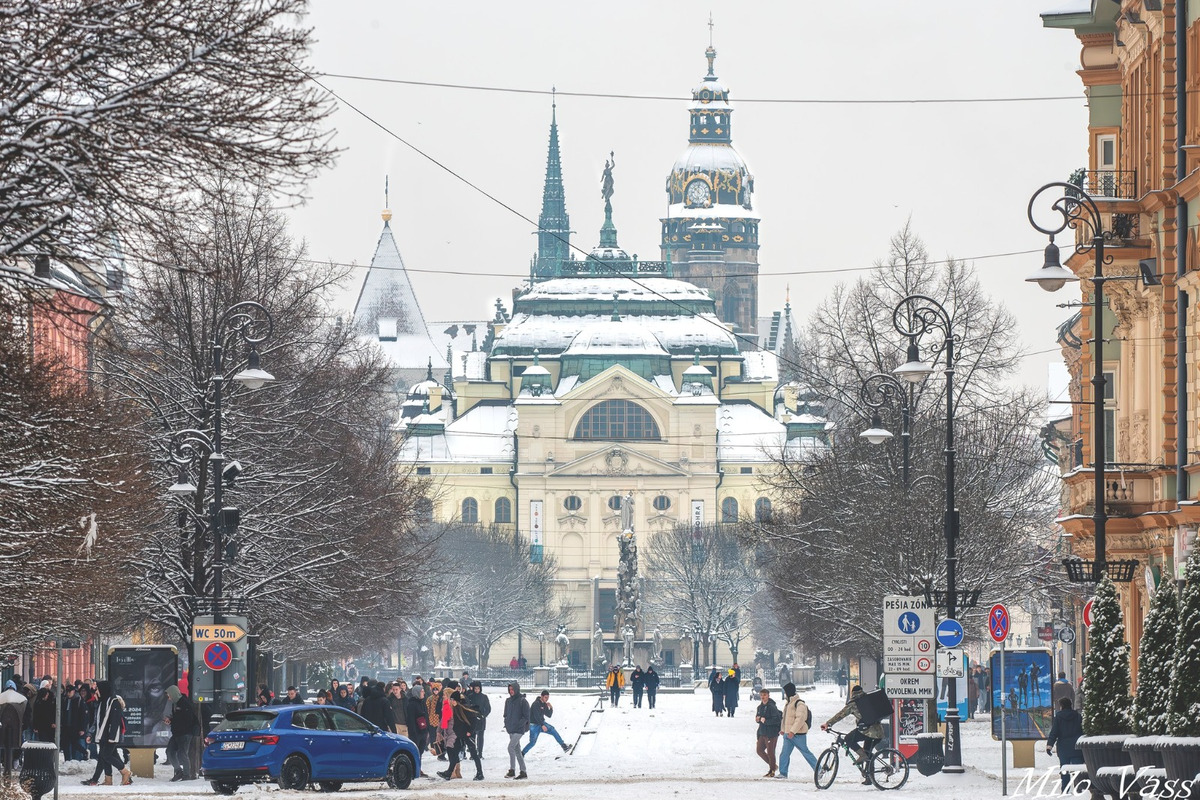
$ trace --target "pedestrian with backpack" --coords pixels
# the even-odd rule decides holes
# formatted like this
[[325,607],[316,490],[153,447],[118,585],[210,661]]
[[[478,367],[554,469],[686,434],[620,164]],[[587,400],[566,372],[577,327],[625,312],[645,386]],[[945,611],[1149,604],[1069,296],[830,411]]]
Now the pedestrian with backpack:
[[807,733],[811,727],[812,713],[805,702],[797,693],[795,684],[790,682],[784,685],[785,705],[783,711],[783,720],[781,730],[784,740],[779,759],[779,767],[776,777],[788,778],[792,749],[798,750],[807,762],[811,770],[816,770],[817,760],[807,745]]

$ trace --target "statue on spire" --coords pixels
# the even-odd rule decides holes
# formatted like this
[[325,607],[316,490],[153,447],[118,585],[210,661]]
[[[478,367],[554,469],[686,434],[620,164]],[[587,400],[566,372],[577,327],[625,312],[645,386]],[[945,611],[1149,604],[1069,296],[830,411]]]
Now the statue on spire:
[[610,200],[613,194],[614,188],[613,170],[615,166],[615,155],[613,151],[610,151],[610,159],[606,160],[602,181],[602,197],[605,201],[607,207],[611,206]]

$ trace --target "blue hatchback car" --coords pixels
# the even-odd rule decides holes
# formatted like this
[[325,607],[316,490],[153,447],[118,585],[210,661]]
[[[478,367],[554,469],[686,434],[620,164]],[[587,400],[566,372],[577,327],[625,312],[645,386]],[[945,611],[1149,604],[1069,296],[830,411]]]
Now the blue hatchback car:
[[335,706],[292,705],[265,707],[231,711],[214,731],[206,736],[202,762],[202,774],[218,794],[232,795],[240,785],[275,780],[282,789],[304,790],[314,783],[323,791],[337,791],[347,781],[385,781],[393,788],[407,789],[420,770],[420,756],[414,744],[406,737],[382,730],[351,711]]

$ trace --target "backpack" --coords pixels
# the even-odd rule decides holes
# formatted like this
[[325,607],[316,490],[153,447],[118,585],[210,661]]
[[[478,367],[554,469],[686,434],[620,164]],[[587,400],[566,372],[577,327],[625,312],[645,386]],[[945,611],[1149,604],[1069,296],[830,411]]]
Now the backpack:
[[805,734],[810,730],[812,719],[812,713],[804,701],[798,697],[794,698],[795,705],[795,709],[798,715],[803,712],[805,720],[796,727],[802,728],[796,732],[802,735]]

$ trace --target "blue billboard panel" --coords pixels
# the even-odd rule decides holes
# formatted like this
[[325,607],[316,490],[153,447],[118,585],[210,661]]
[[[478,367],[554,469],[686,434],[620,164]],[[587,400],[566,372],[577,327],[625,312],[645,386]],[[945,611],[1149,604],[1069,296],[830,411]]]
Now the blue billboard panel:
[[999,739],[1001,735],[1001,714],[1003,714],[1007,738],[1011,740],[1042,740],[1048,735],[1053,719],[1051,688],[1053,680],[1051,653],[1047,650],[1005,650],[1004,679],[1001,685],[1001,651],[992,650],[990,661],[992,688],[992,737]]

